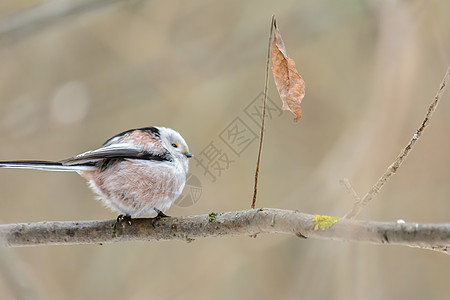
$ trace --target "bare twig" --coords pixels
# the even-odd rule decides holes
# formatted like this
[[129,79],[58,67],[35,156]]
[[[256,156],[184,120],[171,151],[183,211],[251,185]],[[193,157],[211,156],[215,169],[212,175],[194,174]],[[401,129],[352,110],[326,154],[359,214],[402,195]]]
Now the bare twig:
[[266,107],[267,102],[268,84],[269,74],[270,54],[270,50],[273,32],[273,28],[275,23],[275,15],[272,15],[270,31],[269,38],[268,48],[266,64],[265,82],[264,89],[263,106],[262,115],[262,119],[260,136],[260,140],[257,160],[255,173],[254,190],[253,198],[251,208],[255,208],[257,194],[257,190],[259,170],[261,156],[263,141],[264,129],[265,125]]
[[436,94],[428,109],[426,116],[422,123],[409,142],[396,159],[387,169],[383,175],[365,195],[360,201],[356,201],[351,210],[343,217],[347,219],[354,219],[366,205],[370,203],[389,179],[395,174],[414,146],[426,128],[430,123],[431,118],[445,90],[450,78],[450,64],[447,70]]
[[84,14],[107,8],[114,6],[119,6],[123,5],[123,1],[115,0],[95,0],[97,1],[85,0],[74,1],[68,0],[59,0],[57,1],[44,1],[40,4],[32,6],[27,9],[4,17],[0,19],[0,46],[11,46],[12,42],[28,36],[59,22],[70,20],[70,17],[78,16]]
[[383,244],[401,245],[434,250],[449,254],[450,250],[450,224],[432,224],[371,222],[341,219],[325,231],[317,228],[314,220],[315,216],[294,211],[268,208],[269,209],[253,209],[240,211],[181,217],[174,217],[161,219],[152,226],[152,219],[133,219],[130,224],[126,221],[115,226],[115,220],[97,221],[47,222],[14,224],[0,225],[0,237],[4,239],[5,245],[10,247],[48,245],[98,244],[127,241],[178,240],[190,242],[198,238],[238,235],[246,235],[250,236],[263,233],[281,233],[295,235],[302,238],[312,238]]
[[356,202],[358,202],[360,201],[360,197],[359,196],[353,188],[348,178],[342,178],[340,181],[340,182],[345,188],[350,195],[354,198]]

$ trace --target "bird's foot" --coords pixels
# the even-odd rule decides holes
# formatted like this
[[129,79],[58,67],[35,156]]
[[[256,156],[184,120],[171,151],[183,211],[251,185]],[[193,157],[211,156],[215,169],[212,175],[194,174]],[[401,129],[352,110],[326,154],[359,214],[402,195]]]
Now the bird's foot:
[[155,208],[156,213],[157,211],[157,216],[153,218],[152,219],[151,224],[152,222],[152,227],[155,228],[155,223],[159,220],[163,218],[171,217],[165,214],[160,210]]
[[131,225],[131,221],[132,219],[130,215],[124,215],[120,214],[116,219],[116,221],[113,226],[113,237],[117,237],[117,233],[119,226],[124,227],[125,224]]
[[121,214],[117,217],[116,222],[116,223],[120,223],[125,222],[129,225],[131,225],[131,221],[132,219],[130,215],[125,215]]

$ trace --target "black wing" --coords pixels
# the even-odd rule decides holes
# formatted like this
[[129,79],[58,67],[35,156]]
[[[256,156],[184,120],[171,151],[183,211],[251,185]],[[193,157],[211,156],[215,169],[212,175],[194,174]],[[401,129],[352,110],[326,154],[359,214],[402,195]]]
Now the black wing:
[[141,149],[137,148],[133,145],[128,143],[118,144],[114,144],[91,151],[86,152],[72,158],[67,159],[60,161],[61,164],[67,166],[85,164],[94,164],[107,159],[138,159],[143,160],[166,161],[172,162],[173,158],[171,154],[167,151],[160,154],[152,153],[148,151]]

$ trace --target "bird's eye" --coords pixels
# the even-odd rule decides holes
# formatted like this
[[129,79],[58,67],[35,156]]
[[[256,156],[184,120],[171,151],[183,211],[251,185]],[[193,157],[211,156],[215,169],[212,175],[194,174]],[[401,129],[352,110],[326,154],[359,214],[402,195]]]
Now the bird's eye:
[[171,144],[174,148],[178,148],[178,144],[177,143],[173,143]]

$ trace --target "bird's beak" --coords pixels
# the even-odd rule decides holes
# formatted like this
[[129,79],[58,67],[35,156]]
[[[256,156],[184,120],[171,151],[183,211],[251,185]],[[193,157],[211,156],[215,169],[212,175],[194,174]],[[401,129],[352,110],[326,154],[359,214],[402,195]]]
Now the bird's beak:
[[188,158],[192,158],[193,156],[191,153],[187,152],[183,154]]

